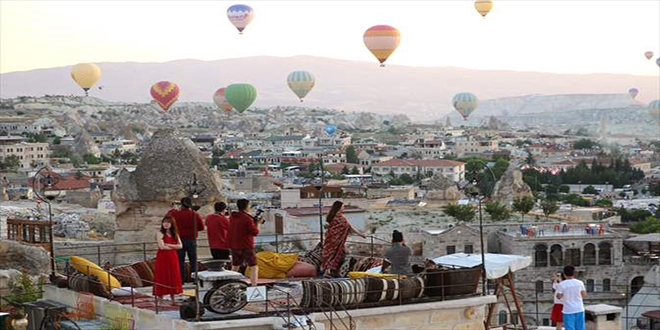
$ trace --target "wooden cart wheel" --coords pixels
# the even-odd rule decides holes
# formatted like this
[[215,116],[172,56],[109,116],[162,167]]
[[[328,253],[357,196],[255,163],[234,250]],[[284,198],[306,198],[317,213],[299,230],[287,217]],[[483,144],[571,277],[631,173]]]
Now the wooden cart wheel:
[[227,314],[232,313],[241,309],[247,304],[247,297],[246,293],[248,285],[244,282],[236,280],[229,280],[220,282],[207,292],[204,296],[203,302],[205,307],[210,311],[219,314]]

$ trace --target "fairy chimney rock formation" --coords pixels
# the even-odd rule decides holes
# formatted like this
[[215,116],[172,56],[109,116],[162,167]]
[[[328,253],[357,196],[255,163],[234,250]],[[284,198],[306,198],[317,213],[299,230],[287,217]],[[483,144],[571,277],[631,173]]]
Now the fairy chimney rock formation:
[[508,205],[516,198],[527,196],[533,197],[532,190],[523,180],[522,173],[518,167],[518,162],[512,161],[506,171],[495,185],[492,194],[493,200],[498,201],[504,204]]
[[[163,216],[171,209],[171,203],[189,195],[186,190],[195,174],[199,187],[206,188],[199,195],[197,205],[203,206],[199,213],[206,214],[212,212],[212,207],[215,202],[226,200],[221,191],[221,185],[219,180],[210,170],[208,164],[192,141],[187,138],[180,138],[174,129],[162,129],[154,133],[149,144],[142,150],[140,160],[134,172],[122,170],[116,180],[116,188],[112,198],[115,204],[117,230],[114,237],[116,241],[125,243],[130,242],[153,242]],[[131,260],[123,259],[114,262],[126,262]]]
[[455,201],[461,198],[461,193],[455,183],[445,177],[441,174],[435,173],[428,184],[427,189],[426,198],[430,200],[450,200]]

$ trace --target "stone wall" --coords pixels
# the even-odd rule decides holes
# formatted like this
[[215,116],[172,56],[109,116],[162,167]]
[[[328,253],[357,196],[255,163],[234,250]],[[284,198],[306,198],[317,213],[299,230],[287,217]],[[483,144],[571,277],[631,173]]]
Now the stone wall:
[[31,275],[40,275],[44,273],[48,273],[50,269],[50,259],[47,251],[41,247],[37,247],[23,244],[12,240],[0,239],[0,269],[16,269]]
[[[455,253],[464,253],[466,245],[472,245],[472,254],[481,254],[481,249],[479,231],[466,226],[457,226],[439,234],[432,234],[426,231],[422,231],[422,256],[425,258],[433,258],[446,255],[448,254],[448,246],[454,246],[455,250]],[[486,234],[484,234],[484,246],[488,246]]]
[[[447,301],[401,305],[388,307],[368,308],[348,311],[356,325],[355,329],[422,330],[429,329],[476,330],[484,328],[483,319],[485,315],[486,305],[496,301],[495,296],[486,296]],[[95,296],[94,301],[95,314],[101,317],[105,316],[107,306],[112,304],[116,308],[125,310],[134,321],[136,329],[220,329],[243,330],[262,330],[283,329],[284,319],[277,317],[266,317],[196,323],[180,320],[168,313],[157,314],[152,311],[134,308],[103,298]],[[44,298],[59,302],[72,308],[77,305],[77,293],[67,289],[58,288],[51,285],[45,285]],[[329,320],[321,313],[310,314],[310,318],[314,321],[317,329],[331,329]],[[333,319],[335,327],[342,328],[339,319]],[[347,325],[349,320],[342,319]]]

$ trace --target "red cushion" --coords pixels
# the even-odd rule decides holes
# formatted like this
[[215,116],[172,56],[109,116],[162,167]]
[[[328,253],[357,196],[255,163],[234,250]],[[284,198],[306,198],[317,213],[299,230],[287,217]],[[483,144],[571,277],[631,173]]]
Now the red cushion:
[[316,267],[314,265],[300,261],[297,261],[293,266],[287,273],[287,277],[316,277],[317,273]]

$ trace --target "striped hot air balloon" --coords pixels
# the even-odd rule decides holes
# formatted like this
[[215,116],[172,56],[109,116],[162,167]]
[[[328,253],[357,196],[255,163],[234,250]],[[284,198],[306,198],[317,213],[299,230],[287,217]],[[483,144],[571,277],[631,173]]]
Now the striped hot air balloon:
[[180,90],[178,85],[172,82],[166,81],[161,81],[156,83],[151,86],[150,93],[154,101],[160,106],[163,111],[167,112],[172,105],[177,101],[179,94]]
[[302,103],[304,98],[311,90],[315,84],[315,80],[314,76],[310,73],[306,71],[294,71],[289,74],[287,78],[287,83],[289,87],[299,98]]
[[225,88],[220,88],[214,93],[213,98],[214,103],[218,106],[218,107],[226,112],[230,112],[231,111],[233,107],[232,106],[227,100],[225,96]]
[[252,20],[254,16],[254,10],[249,6],[240,4],[230,6],[227,11],[227,16],[230,22],[236,27],[239,32],[239,34],[243,34],[243,30],[249,25]]
[[363,36],[363,40],[365,45],[374,56],[378,59],[383,67],[384,63],[388,58],[396,49],[400,43],[401,37],[399,32],[396,28],[386,25],[377,25],[366,30]]
[[474,5],[475,9],[478,11],[481,16],[485,18],[492,8],[493,4],[493,0],[475,0]]
[[632,99],[636,99],[634,98],[638,95],[639,91],[638,89],[633,87],[634,88],[630,88],[628,91],[629,94]]
[[71,72],[71,76],[74,81],[85,91],[85,95],[88,95],[88,90],[93,87],[95,83],[99,80],[101,75],[101,71],[99,67],[92,63],[79,63],[72,67]]
[[468,117],[478,106],[478,101],[477,97],[473,94],[468,92],[462,92],[464,93],[459,93],[454,96],[452,101],[453,105],[457,112],[459,112],[466,121]]
[[649,102],[647,108],[652,118],[660,124],[660,99]]
[[257,95],[257,91],[252,85],[243,83],[236,83],[228,86],[225,90],[225,96],[228,102],[240,113],[244,112],[254,101]]

